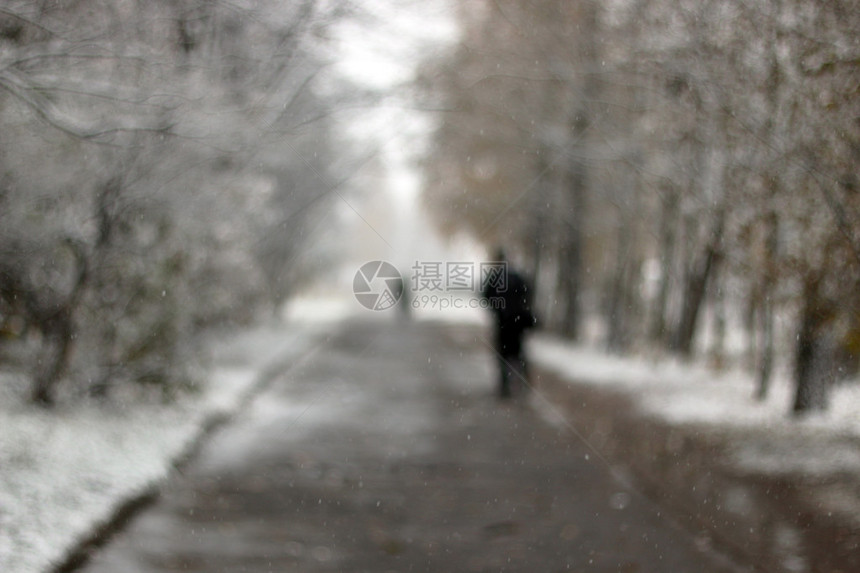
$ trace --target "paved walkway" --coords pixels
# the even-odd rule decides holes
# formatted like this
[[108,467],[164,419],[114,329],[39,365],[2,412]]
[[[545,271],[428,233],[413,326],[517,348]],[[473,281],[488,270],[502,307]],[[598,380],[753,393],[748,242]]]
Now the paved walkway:
[[502,403],[493,396],[494,363],[477,327],[364,321],[344,324],[331,338],[275,380],[237,421],[216,434],[193,462],[168,485],[157,503],[143,512],[83,569],[90,573],[178,571],[207,572],[397,572],[582,571],[700,573],[738,571],[726,559],[703,548],[649,502],[623,486],[604,463],[563,426],[547,425],[524,400]]

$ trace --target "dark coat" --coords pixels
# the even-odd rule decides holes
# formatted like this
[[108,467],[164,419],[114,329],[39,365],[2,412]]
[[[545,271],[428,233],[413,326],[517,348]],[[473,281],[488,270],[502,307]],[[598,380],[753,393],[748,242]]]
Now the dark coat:
[[508,268],[506,284],[502,286],[489,283],[484,285],[483,294],[494,316],[496,329],[496,343],[498,352],[504,356],[512,356],[519,355],[522,351],[522,340],[525,332],[536,325],[536,321],[532,308],[532,290],[524,277],[512,269]]

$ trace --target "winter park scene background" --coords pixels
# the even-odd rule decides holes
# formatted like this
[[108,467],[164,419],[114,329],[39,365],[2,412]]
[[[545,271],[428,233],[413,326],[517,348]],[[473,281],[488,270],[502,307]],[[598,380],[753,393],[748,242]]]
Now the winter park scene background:
[[[736,571],[844,572],[860,570],[860,4],[853,0],[473,0],[298,0],[2,1],[0,5],[0,572],[70,571],[81,566],[166,488],[216,430],[256,411],[254,400],[296,362],[312,355],[328,361],[326,345],[348,324],[393,324],[475,341],[490,336],[491,315],[480,303],[480,273],[455,283],[446,269],[478,269],[500,245],[531,283],[539,326],[526,340],[534,388],[521,406],[587,450],[586,459],[637,496],[701,550],[727,556]],[[355,295],[357,271],[369,261],[388,261],[404,276],[396,308],[369,311]],[[297,434],[342,414],[288,400],[284,407]],[[465,344],[479,389],[495,378],[492,347]],[[322,570],[357,570],[336,543],[331,550],[308,552]],[[625,510],[627,493],[611,497],[609,508]],[[391,560],[410,551],[382,543]],[[582,537],[564,531],[573,552]],[[499,535],[516,537],[518,528],[506,524]],[[380,417],[405,415],[386,405]],[[386,287],[367,276],[369,289]]]

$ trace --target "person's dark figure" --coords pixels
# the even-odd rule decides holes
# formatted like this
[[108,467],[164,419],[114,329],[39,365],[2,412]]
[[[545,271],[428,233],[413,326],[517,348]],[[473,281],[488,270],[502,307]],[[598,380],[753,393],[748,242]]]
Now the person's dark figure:
[[498,267],[493,267],[496,272],[490,272],[484,277],[483,296],[494,317],[494,343],[499,365],[499,394],[503,399],[512,396],[512,385],[516,384],[525,388],[528,383],[528,368],[523,341],[525,332],[536,325],[536,320],[532,310],[532,290],[524,277],[507,263],[503,251],[499,251],[495,256],[493,263],[498,263]]

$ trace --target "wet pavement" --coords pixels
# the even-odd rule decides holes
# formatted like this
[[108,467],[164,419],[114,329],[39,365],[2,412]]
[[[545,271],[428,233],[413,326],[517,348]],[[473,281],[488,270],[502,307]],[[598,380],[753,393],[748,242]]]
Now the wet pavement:
[[471,326],[355,320],[340,326],[330,338],[276,378],[236,421],[214,435],[196,458],[166,485],[159,501],[140,513],[81,569],[89,573],[135,573],[165,571],[233,572],[539,571],[652,572],[723,572],[743,570],[704,544],[626,482],[621,472],[579,440],[570,426],[546,423],[546,404],[536,408],[536,394],[502,402],[494,396],[494,362],[481,329]]

